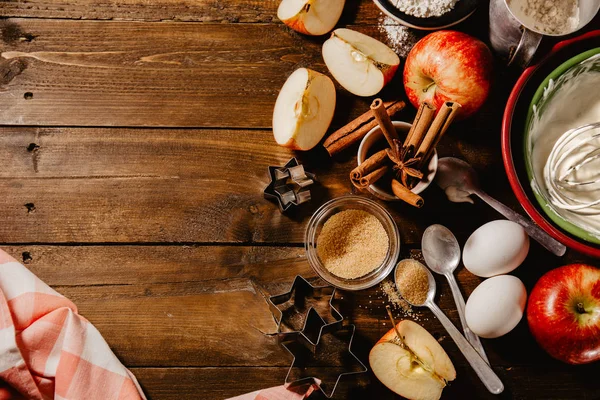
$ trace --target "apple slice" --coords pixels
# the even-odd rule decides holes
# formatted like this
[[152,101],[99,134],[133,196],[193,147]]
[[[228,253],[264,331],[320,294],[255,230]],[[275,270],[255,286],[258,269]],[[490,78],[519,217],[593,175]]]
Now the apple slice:
[[339,28],[334,31],[329,39],[324,43],[322,51],[324,60],[331,74],[348,91],[359,96],[371,96],[376,94],[392,79],[401,61],[395,52],[383,43],[367,35],[349,29]]
[[[403,320],[396,326],[406,345],[410,351],[400,345],[394,328],[387,332],[376,344],[372,349],[369,356],[369,361],[373,372],[379,380],[391,390],[401,396],[415,400],[436,400],[440,398],[447,381],[452,381],[457,377],[453,364],[439,343],[421,326],[409,320]],[[415,361],[415,355],[419,359]]]
[[345,0],[282,0],[278,8],[277,15],[279,19],[291,28],[301,33],[309,35],[324,35],[333,29],[337,23],[343,11]]
[[281,145],[296,150],[309,150],[318,144],[327,131],[333,117],[336,101],[336,93],[334,84],[330,78],[318,72],[304,68],[300,68],[291,74],[281,89],[275,104],[273,115],[273,131],[276,142]]

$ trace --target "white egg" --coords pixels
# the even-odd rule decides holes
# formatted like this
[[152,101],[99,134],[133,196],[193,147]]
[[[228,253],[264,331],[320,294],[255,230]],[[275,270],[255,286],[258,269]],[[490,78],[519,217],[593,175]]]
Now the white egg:
[[519,266],[526,259],[529,249],[529,238],[523,227],[516,223],[506,220],[496,220],[488,223],[480,227],[470,236],[465,245],[463,251],[463,264],[472,274],[482,277],[489,277],[509,273]]
[[496,338],[504,335],[511,331],[521,321],[527,298],[527,293],[524,285],[519,278],[509,275],[500,275],[485,280],[473,291],[467,301],[465,309],[465,316],[467,324],[474,333],[483,338]]

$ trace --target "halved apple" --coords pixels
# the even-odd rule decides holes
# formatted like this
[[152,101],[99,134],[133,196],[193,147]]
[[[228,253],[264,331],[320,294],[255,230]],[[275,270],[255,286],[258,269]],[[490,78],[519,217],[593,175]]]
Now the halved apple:
[[282,0],[278,8],[277,15],[279,19],[291,28],[301,33],[311,35],[324,35],[333,29],[337,23],[343,11],[345,0]]
[[318,144],[327,131],[333,117],[336,101],[336,93],[334,84],[330,78],[318,72],[304,68],[300,68],[292,73],[281,89],[275,104],[273,115],[273,131],[276,142],[281,145],[296,150],[309,150]]
[[448,356],[437,340],[418,324],[409,320],[403,320],[396,325],[405,345],[408,349],[401,346],[394,328],[387,332],[376,344],[372,349],[369,356],[369,361],[374,374],[387,387],[399,395],[412,400],[439,400],[447,381],[456,379],[456,371]]
[[396,53],[383,43],[367,35],[349,29],[339,28],[334,31],[329,39],[324,43],[322,51],[324,60],[331,74],[348,91],[359,96],[371,96],[376,94],[392,79],[398,68],[400,60]]

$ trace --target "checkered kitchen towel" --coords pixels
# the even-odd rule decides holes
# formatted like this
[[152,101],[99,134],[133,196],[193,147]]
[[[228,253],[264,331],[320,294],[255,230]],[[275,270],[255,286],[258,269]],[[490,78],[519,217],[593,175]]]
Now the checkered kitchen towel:
[[96,328],[78,313],[75,305],[45,284],[26,268],[0,249],[0,400],[16,399],[97,400],[146,399],[135,378],[118,360]]
[[288,384],[261,390],[228,399],[229,400],[303,400],[310,396],[314,391],[319,389],[320,381],[312,383],[306,383],[294,385],[290,385]]

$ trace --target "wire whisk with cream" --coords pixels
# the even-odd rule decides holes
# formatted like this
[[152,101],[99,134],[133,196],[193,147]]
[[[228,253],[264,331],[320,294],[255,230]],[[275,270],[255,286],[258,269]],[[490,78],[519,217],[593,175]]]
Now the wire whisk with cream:
[[588,215],[600,214],[600,186],[600,121],[569,130],[559,137],[552,148],[544,168],[544,179],[548,189],[550,202],[556,207],[579,214]]

